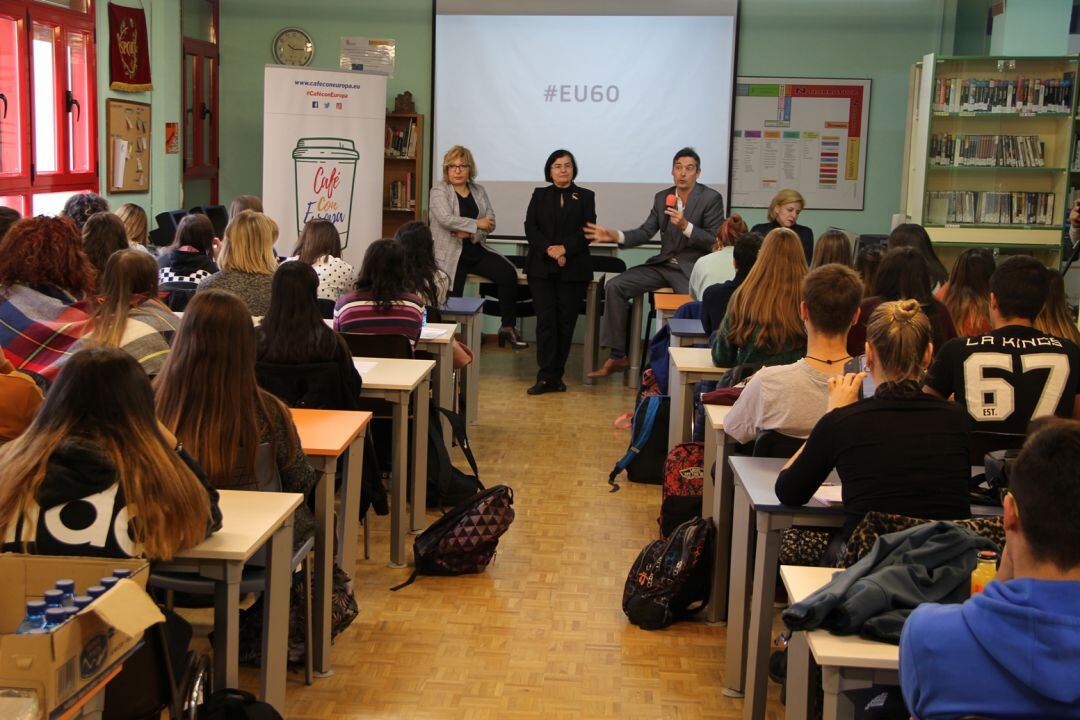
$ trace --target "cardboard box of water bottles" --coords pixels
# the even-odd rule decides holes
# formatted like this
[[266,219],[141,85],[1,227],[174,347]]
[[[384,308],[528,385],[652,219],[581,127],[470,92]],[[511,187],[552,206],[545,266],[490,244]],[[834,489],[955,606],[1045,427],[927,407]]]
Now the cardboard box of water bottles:
[[[15,688],[36,691],[43,714],[48,716],[97,680],[135,647],[148,627],[163,620],[161,612],[145,591],[150,566],[145,560],[123,560],[102,558],[58,557],[5,554],[0,556],[0,576],[3,580],[0,592],[0,688]],[[28,602],[47,600],[51,605],[56,597],[45,592],[56,589],[57,580],[74,580],[74,593],[82,609],[71,607],[74,598],[64,597],[64,604],[72,608],[62,616],[49,612],[50,628],[27,632]],[[126,573],[127,577],[102,585],[102,580]]]

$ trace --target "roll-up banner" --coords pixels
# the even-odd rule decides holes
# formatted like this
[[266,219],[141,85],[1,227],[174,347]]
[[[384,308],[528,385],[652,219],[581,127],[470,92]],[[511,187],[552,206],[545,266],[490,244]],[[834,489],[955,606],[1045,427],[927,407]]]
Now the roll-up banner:
[[280,224],[280,235],[276,248],[279,255],[290,255],[306,221],[323,218],[334,223],[340,233],[344,259],[359,269],[366,247],[381,235],[383,160],[385,126],[386,76],[350,72],[267,65],[264,74],[263,202],[266,213]]

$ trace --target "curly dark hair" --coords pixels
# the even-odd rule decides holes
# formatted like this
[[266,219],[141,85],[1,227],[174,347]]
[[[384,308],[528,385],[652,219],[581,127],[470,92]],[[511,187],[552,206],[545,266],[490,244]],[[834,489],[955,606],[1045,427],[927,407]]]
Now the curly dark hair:
[[71,196],[66,202],[62,211],[62,215],[72,219],[80,232],[90,216],[100,212],[109,212],[109,206],[106,198],[94,193],[82,193]]
[[94,286],[96,273],[82,248],[82,241],[73,220],[65,217],[37,217],[20,220],[0,241],[0,286],[17,285],[53,285],[75,295],[89,293]]

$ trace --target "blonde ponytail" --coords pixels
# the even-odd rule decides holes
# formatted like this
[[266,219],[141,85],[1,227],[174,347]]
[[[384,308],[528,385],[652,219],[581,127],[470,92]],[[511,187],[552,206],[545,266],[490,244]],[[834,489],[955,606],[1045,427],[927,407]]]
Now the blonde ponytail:
[[923,359],[932,339],[932,331],[930,321],[917,301],[912,298],[882,303],[872,313],[867,324],[867,340],[874,349],[877,361],[892,380],[897,381],[919,379],[924,371]]

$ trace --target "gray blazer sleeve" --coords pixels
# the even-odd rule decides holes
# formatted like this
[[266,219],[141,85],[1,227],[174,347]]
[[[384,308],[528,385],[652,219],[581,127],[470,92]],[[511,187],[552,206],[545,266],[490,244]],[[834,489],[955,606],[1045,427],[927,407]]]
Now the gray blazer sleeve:
[[637,228],[632,230],[624,231],[624,247],[633,247],[646,243],[659,232],[661,225],[661,217],[666,218],[661,207],[662,199],[658,196],[654,199],[654,203],[649,215],[642,225]]
[[722,196],[717,192],[711,191],[710,195],[704,199],[705,204],[701,216],[700,222],[689,220],[695,225],[689,239],[690,245],[706,252],[711,251],[716,241],[716,237],[724,218],[724,208]]
[[[463,231],[472,234],[477,232],[476,219],[462,217],[456,212],[455,199],[451,197],[453,190],[443,182],[432,187],[429,202],[429,216],[432,222],[437,224],[450,231]],[[483,197],[486,203],[486,193]]]
[[470,184],[471,191],[475,196],[478,205],[479,217],[490,217],[492,221],[492,227],[490,231],[482,231],[476,228],[475,220],[473,223],[474,228],[473,232],[477,238],[477,242],[483,243],[489,234],[495,230],[495,214],[492,206],[484,188],[478,184]]

